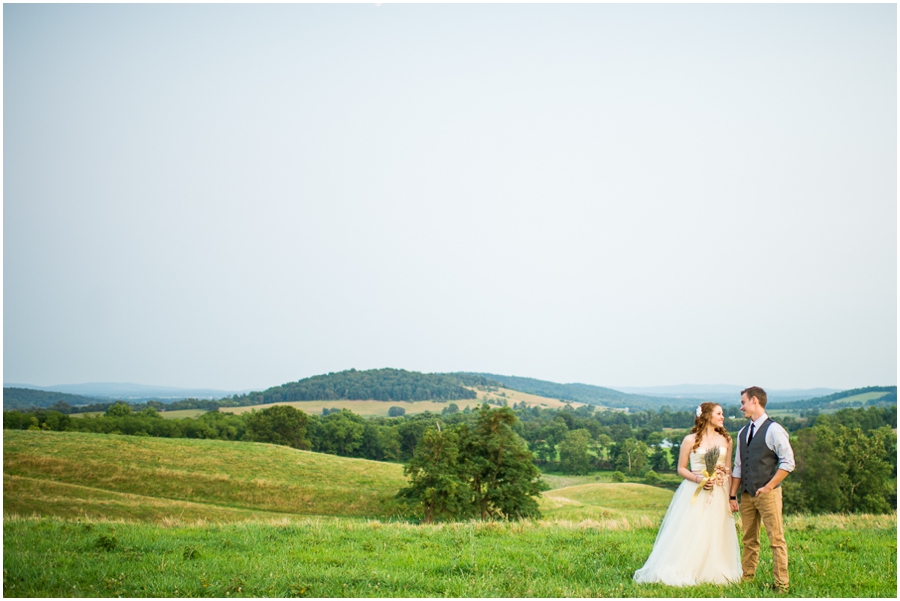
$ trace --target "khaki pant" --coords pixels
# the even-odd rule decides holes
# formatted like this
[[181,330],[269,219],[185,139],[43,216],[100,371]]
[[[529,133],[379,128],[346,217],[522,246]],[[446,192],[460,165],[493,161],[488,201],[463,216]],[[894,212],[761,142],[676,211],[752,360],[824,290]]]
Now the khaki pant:
[[773,565],[774,579],[777,586],[787,587],[789,583],[787,549],[784,535],[782,515],[782,487],[777,487],[771,492],[754,497],[745,492],[742,494],[740,509],[743,531],[743,543],[742,566],[744,578],[754,578],[758,564],[760,548],[760,524],[764,525],[769,539],[773,557]]

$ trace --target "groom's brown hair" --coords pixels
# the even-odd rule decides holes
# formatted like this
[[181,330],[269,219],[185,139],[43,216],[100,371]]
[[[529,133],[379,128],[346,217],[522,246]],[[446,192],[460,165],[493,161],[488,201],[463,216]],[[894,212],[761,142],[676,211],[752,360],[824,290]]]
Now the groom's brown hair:
[[752,386],[742,391],[741,394],[742,395],[746,394],[748,399],[755,397],[758,401],[761,407],[765,408],[767,401],[767,396],[765,391],[761,388],[756,386]]

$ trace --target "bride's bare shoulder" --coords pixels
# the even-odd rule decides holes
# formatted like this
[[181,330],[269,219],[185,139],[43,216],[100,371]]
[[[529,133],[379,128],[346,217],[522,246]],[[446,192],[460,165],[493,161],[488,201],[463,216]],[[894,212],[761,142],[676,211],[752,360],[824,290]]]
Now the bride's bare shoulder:
[[684,437],[682,444],[692,445],[695,442],[696,438],[696,434],[692,433],[691,433]]

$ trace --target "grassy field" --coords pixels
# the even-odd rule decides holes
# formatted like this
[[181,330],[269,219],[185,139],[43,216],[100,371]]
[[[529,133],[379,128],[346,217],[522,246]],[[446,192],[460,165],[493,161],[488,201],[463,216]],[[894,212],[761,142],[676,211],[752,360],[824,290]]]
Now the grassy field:
[[[476,390],[477,398],[441,402],[433,401],[416,401],[412,402],[400,401],[356,400],[312,401],[300,401],[259,405],[244,407],[222,407],[219,411],[239,414],[254,410],[259,410],[278,404],[290,405],[309,414],[321,414],[323,408],[336,409],[348,409],[360,415],[369,416],[387,416],[391,406],[403,407],[408,415],[427,411],[439,413],[453,402],[461,410],[467,407],[476,409],[485,402],[506,400],[509,405],[524,402],[529,406],[539,406],[547,408],[560,408],[567,404],[559,400],[538,396],[507,389],[499,388],[494,391]],[[582,403],[570,403],[574,407],[582,406]]]
[[[630,576],[647,558],[656,535],[655,526],[601,528],[590,522],[563,524],[541,522],[414,525],[366,520],[323,518],[282,519],[234,524],[173,524],[166,527],[152,524],[9,517],[4,520],[4,596],[229,597],[233,596],[390,597],[783,597],[771,590],[771,556],[764,550],[756,582],[722,586],[672,587],[634,584]],[[896,516],[821,516],[813,519],[787,520],[786,529],[791,558],[792,597],[896,597]]]
[[479,402],[496,401],[506,400],[510,406],[517,403],[525,402],[529,407],[536,406],[553,409],[561,408],[568,404],[575,408],[585,405],[584,403],[564,401],[557,399],[535,395],[500,387],[489,391],[481,390],[476,390]]
[[[287,513],[295,515],[391,516],[395,507],[393,496],[406,482],[401,465],[306,452],[275,445],[211,440],[173,439],[80,433],[4,430],[4,512],[31,514],[36,508],[41,516],[131,518],[145,514],[150,520],[184,514],[213,519],[241,518],[246,511]],[[168,502],[179,503],[177,512],[167,507]]]
[[[4,435],[4,597],[121,596],[181,596],[530,597],[755,597],[778,596],[764,586],[771,581],[771,556],[764,540],[758,581],[727,586],[672,587],[634,584],[630,575],[646,561],[672,492],[635,482],[613,484],[605,473],[578,477],[551,475],[546,478],[553,488],[541,498],[542,520],[515,523],[479,522],[419,525],[396,519],[392,496],[405,483],[400,465],[322,455],[262,444],[73,433],[5,430]],[[896,520],[894,516],[786,516],[785,523],[791,561],[792,597],[896,597]]]
[[561,520],[576,521],[592,520],[596,522],[602,527],[611,527],[615,528],[635,524],[650,527],[659,524],[673,495],[669,490],[637,483],[588,483],[544,492],[539,508],[545,519],[557,521]]

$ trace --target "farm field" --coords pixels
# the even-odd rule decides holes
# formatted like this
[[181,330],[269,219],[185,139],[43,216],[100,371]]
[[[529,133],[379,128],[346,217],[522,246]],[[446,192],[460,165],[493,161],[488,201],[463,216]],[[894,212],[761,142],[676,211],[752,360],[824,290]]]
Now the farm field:
[[[758,581],[722,587],[702,586],[683,589],[633,583],[631,575],[647,558],[672,492],[634,482],[619,484],[606,482],[606,473],[579,477],[547,476],[552,487],[541,499],[542,520],[521,522],[467,522],[427,525],[397,519],[392,495],[403,485],[402,466],[298,451],[267,444],[74,433],[8,430],[4,432],[4,595],[13,597],[120,596],[180,596],[529,597],[613,596],[618,597],[780,597],[764,587],[771,579],[771,559],[765,539]],[[791,553],[792,597],[896,597],[896,514],[880,516],[786,516],[786,532]]]
[[[403,407],[408,415],[427,411],[438,413],[451,404],[456,404],[461,411],[466,407],[476,409],[485,402],[506,400],[509,405],[524,402],[530,406],[539,406],[547,408],[560,408],[567,404],[559,400],[538,396],[498,387],[495,391],[476,390],[477,398],[438,402],[434,401],[411,401],[343,400],[311,401],[298,401],[239,407],[221,407],[219,411],[239,414],[254,410],[259,410],[276,405],[289,405],[310,414],[321,414],[323,408],[336,409],[348,409],[359,415],[387,417],[391,406]],[[584,404],[571,402],[574,408]]]

